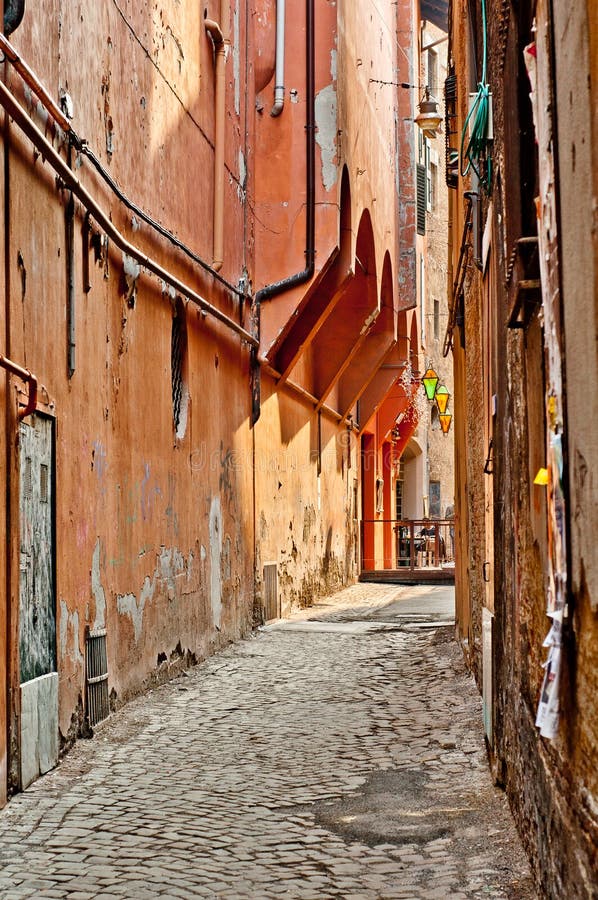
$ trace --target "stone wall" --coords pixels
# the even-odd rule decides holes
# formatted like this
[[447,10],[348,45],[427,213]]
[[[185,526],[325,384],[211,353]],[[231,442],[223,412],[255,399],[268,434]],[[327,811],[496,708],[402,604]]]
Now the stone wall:
[[[555,5],[552,25],[548,4],[535,5],[536,31],[532,31],[532,4],[522,4],[516,11],[499,2],[488,2],[489,81],[493,96],[493,195],[480,195],[481,270],[473,265],[466,281],[464,327],[457,329],[455,352],[459,402],[467,416],[467,430],[456,430],[460,517],[467,525],[459,530],[458,602],[459,628],[481,689],[488,674],[479,642],[479,621],[484,607],[493,612],[490,759],[497,781],[504,785],[544,896],[594,897],[598,847],[596,698],[597,642],[595,556],[587,541],[596,529],[596,487],[592,474],[597,460],[595,398],[585,393],[581,384],[596,383],[596,243],[592,231],[597,165],[592,118],[579,112],[594,109],[588,90],[588,73],[593,71],[585,5],[566,12]],[[533,483],[539,470],[548,464],[547,431],[552,407],[547,396],[550,336],[538,297],[523,315],[522,327],[513,327],[517,280],[524,278],[514,253],[519,238],[536,235],[537,159],[547,148],[537,144],[523,59],[524,46],[551,33],[554,80],[542,87],[552,93],[558,164],[554,189],[558,214],[552,225],[550,271],[562,273],[551,281],[550,302],[562,317],[565,423],[563,521],[568,559],[567,607],[563,625],[559,728],[553,739],[541,737],[535,723],[547,652],[543,644],[551,623],[546,614],[550,552],[555,545],[545,486]],[[468,5],[452,3],[453,51],[456,59],[462,127],[469,84]],[[462,177],[453,208],[453,264],[459,248],[468,179]],[[483,427],[487,398],[492,399],[490,476],[483,474],[488,450]],[[480,11],[472,27],[481,47]]]

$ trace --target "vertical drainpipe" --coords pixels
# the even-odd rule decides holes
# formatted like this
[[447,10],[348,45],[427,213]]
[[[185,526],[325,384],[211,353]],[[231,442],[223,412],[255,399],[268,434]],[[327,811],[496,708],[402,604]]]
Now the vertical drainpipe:
[[[67,286],[67,370],[69,379],[74,375],[76,366],[76,324],[75,320],[76,308],[75,273],[75,205],[73,193],[69,190],[65,213],[66,272]],[[72,161],[72,147],[69,143],[68,152],[68,163],[70,168]]]
[[284,96],[285,92],[284,73],[285,41],[285,14],[286,0],[277,0],[276,15],[276,54],[275,73],[274,102],[271,112],[271,117],[276,117],[280,115],[284,106]]
[[[260,304],[289,289],[309,281],[313,276],[315,269],[315,40],[314,17],[314,0],[306,0],[306,191],[306,229],[305,268],[299,272],[264,287],[255,294],[252,306],[253,334],[258,338],[260,331]],[[252,349],[252,425],[258,421],[260,413],[260,367],[257,349]]]
[[[8,539],[5,589],[7,598],[12,598],[13,592],[19,590],[18,571],[10,562],[18,543],[18,485],[15,481],[13,452],[14,448],[13,436],[8,432],[12,421],[10,392],[7,389],[5,414],[6,430],[6,468],[7,478],[5,527]],[[5,116],[4,142],[4,220],[5,240],[4,244],[5,282],[5,345],[7,353],[11,353],[10,297],[10,263],[11,249],[9,219],[10,204],[9,173],[9,134],[10,128],[9,117]],[[18,743],[17,717],[20,711],[18,697],[18,674],[9,666],[6,703],[7,707],[7,734],[9,751],[7,763],[7,786],[16,788],[19,784],[18,755],[9,749]],[[3,22],[4,35],[9,36],[18,28],[22,21],[25,9],[25,0],[5,0]],[[8,640],[12,643],[15,633],[15,617],[18,618],[12,602],[7,602],[7,627]]]
[[204,26],[213,41],[215,53],[215,117],[214,164],[213,257],[212,268],[218,271],[222,268],[224,253],[224,174],[225,162],[224,153],[225,133],[226,61],[230,46],[229,22],[230,18],[230,0],[221,0],[220,15],[220,24],[205,17]]

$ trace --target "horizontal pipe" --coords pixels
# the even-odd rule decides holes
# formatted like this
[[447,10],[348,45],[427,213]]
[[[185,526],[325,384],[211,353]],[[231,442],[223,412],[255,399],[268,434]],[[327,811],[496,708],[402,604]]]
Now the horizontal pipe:
[[[62,130],[76,138],[69,121],[61,109],[41,83],[35,74],[19,55],[13,46],[4,35],[0,33],[0,49],[8,61],[12,64],[23,80],[37,97]],[[74,139],[75,146],[83,142]]]
[[19,411],[18,419],[22,420],[35,411],[37,404],[37,396],[38,382],[36,376],[32,374],[29,370],[22,367],[6,357],[0,354],[0,367],[1,367],[20,378],[29,385],[29,391],[27,403],[23,409]]
[[180,294],[195,304],[204,312],[212,316],[240,336],[250,346],[256,348],[260,345],[256,338],[198,294],[191,288],[161,266],[124,238],[107,215],[90,195],[54,148],[32,121],[4,84],[0,81],[0,103],[51,166],[67,188],[75,195],[105,233],[123,253],[137,261],[142,267],[153,274]]
[[304,388],[296,383],[287,378],[282,383],[282,375],[269,362],[265,357],[260,357],[259,362],[265,372],[273,377],[277,382],[281,382],[281,387],[286,387],[314,406],[314,410],[319,409],[326,415],[339,423],[344,422],[349,423],[349,417],[344,417],[339,413],[326,404],[321,404],[320,400]]
[[153,219],[122,192],[112,177],[85,141],[76,133],[67,117],[42,84],[40,80],[19,55],[9,41],[0,32],[0,50],[39,100],[58,126],[68,135],[70,140],[77,150],[87,157],[101,177],[125,206],[155,231],[184,253],[194,262],[199,265],[220,283],[237,296],[244,299],[245,294],[225,279],[209,264],[188,247],[173,234]]

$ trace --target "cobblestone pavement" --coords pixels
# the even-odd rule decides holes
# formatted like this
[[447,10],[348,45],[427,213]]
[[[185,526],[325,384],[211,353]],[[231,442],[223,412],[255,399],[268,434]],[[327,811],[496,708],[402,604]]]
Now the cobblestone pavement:
[[80,741],[58,768],[12,801],[0,815],[0,896],[73,898],[277,898],[526,898],[534,897],[529,872],[502,794],[492,786],[483,748],[479,694],[463,667],[450,627],[414,628],[385,624],[398,601],[421,597],[422,608],[437,587],[425,591],[365,585],[353,587],[309,611],[297,614],[289,627],[268,628],[119,710],[91,741]]

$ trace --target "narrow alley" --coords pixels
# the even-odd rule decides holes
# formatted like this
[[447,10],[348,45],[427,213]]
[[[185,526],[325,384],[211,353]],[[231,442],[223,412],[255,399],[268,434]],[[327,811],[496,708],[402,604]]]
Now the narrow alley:
[[535,898],[529,871],[503,792],[493,786],[484,748],[479,694],[453,635],[453,588],[358,585],[340,592],[261,630],[121,709],[88,741],[80,740],[59,767],[14,798],[0,814],[0,892],[3,898],[50,897],[78,900],[100,897],[347,898]]

